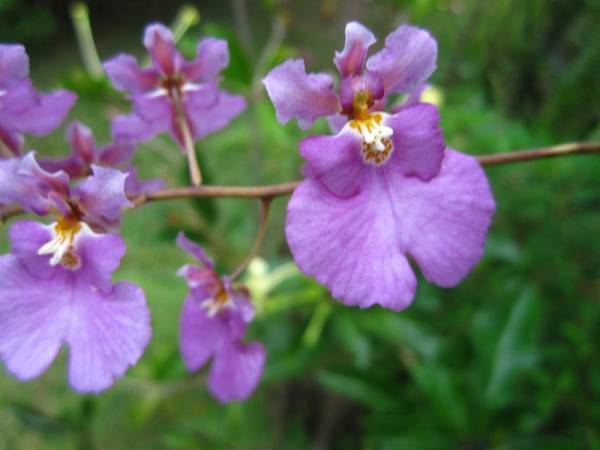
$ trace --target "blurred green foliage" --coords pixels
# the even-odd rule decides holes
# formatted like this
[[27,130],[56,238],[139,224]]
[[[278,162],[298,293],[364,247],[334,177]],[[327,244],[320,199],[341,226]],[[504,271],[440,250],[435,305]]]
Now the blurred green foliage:
[[[263,340],[268,350],[268,363],[259,389],[247,403],[221,406],[209,397],[204,386],[204,373],[187,376],[177,350],[177,320],[186,289],[174,271],[188,259],[172,243],[180,228],[208,246],[223,271],[233,270],[251,246],[259,205],[247,200],[184,200],[148,205],[127,215],[122,231],[130,248],[116,277],[143,285],[153,312],[154,338],[140,363],[103,395],[81,397],[67,389],[64,373],[65,351],[45,376],[23,385],[6,375],[0,376],[0,449],[138,449],[363,449],[367,450],[462,449],[600,449],[600,286],[598,251],[600,247],[600,163],[592,156],[489,168],[498,207],[485,254],[476,270],[457,288],[443,291],[421,280],[413,307],[401,313],[347,308],[332,300],[324,289],[300,274],[291,261],[282,232],[286,199],[275,200],[263,260],[254,261],[245,279],[254,296],[258,316],[249,337]],[[599,2],[594,0],[487,0],[389,0],[374,2],[332,0],[283,3],[269,0],[248,3],[248,18],[232,14],[229,3],[208,2],[202,10],[203,23],[183,38],[179,48],[193,56],[198,37],[207,33],[228,38],[233,59],[223,78],[226,87],[249,97],[250,108],[228,128],[198,144],[204,174],[209,183],[242,185],[285,181],[299,177],[298,139],[306,135],[293,124],[279,126],[261,87],[261,62],[267,68],[290,56],[304,56],[311,71],[331,71],[332,51],[342,47],[344,22],[351,19],[363,20],[381,39],[402,20],[428,28],[440,40],[439,68],[432,81],[443,91],[442,120],[448,144],[470,154],[487,153],[546,145],[568,140],[600,138],[598,122],[600,43],[598,24]],[[69,41],[36,61],[36,84],[48,87],[64,84],[80,93],[80,100],[71,116],[95,128],[100,143],[109,137],[109,117],[129,107],[105,82],[92,82],[80,67],[75,42]],[[172,186],[188,183],[183,157],[165,136],[143,146],[136,156],[143,177],[164,177]],[[121,47],[141,53],[140,30],[122,29],[97,34],[100,53],[106,58]],[[27,142],[42,153],[66,153],[60,130],[52,136]],[[254,39],[250,44],[240,40],[239,20],[246,21]],[[284,40],[268,33],[278,19],[288,27]],[[15,15],[25,13],[12,2],[3,2]],[[327,131],[325,123],[318,123],[310,133]],[[169,22],[176,13],[174,9],[161,20]]]

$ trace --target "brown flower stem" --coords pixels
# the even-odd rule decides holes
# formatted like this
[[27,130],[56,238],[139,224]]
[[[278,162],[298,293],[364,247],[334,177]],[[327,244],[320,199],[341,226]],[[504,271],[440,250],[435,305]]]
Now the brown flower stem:
[[533,160],[551,158],[570,155],[580,155],[600,152],[600,142],[577,142],[573,143],[560,144],[548,147],[517,151],[495,154],[478,156],[478,160],[482,166],[491,166],[510,163],[530,161]]
[[184,149],[187,155],[191,181],[193,186],[197,187],[202,184],[202,178],[200,168],[197,159],[196,152],[192,135],[184,110],[181,95],[177,87],[170,88],[170,94],[175,110],[176,118],[176,122],[183,140]]
[[[189,198],[270,198],[291,194],[301,181],[292,181],[287,183],[259,186],[206,186],[169,188],[134,197],[130,199],[136,207],[150,202]],[[555,157],[600,153],[600,142],[582,142],[563,144],[541,148],[478,156],[477,158],[481,165],[485,167],[511,163],[516,163]],[[1,221],[24,212],[19,208],[0,209],[0,221]]]
[[11,218],[15,216],[17,216],[24,213],[23,209],[19,207],[7,207],[3,208],[0,208],[0,227],[6,221]]
[[13,158],[16,156],[13,152],[4,141],[0,138],[0,159],[4,158],[8,159]]
[[[260,186],[210,186],[169,188],[151,193],[133,200],[136,206],[148,202],[184,198],[225,197],[250,198],[273,197],[290,195],[301,181],[294,181],[285,183]],[[563,156],[594,153],[600,153],[600,142],[592,142],[588,143],[578,143],[562,144],[549,147],[478,156],[478,160],[482,166],[490,166]]]
[[242,263],[235,269],[230,276],[231,280],[233,280],[239,276],[246,268],[253,258],[259,254],[266,232],[271,201],[272,197],[261,197],[261,209],[259,223],[253,247]]

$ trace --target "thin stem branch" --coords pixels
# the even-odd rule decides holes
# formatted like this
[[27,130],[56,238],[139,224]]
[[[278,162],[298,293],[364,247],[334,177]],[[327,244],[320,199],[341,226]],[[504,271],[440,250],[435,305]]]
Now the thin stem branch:
[[[291,194],[301,181],[292,181],[287,183],[259,186],[208,186],[169,188],[134,197],[130,199],[136,207],[150,202],[189,198],[267,198],[272,198]],[[487,155],[476,157],[481,165],[485,167],[511,163],[516,163],[555,157],[600,153],[600,142],[588,142],[586,143],[575,143],[563,144],[547,147]],[[23,212],[21,208],[9,208],[0,211],[0,222]]]
[[175,87],[170,90],[170,96],[175,108],[177,125],[181,134],[183,139],[184,149],[187,155],[191,181],[196,188],[202,184],[202,177],[196,154],[193,137],[184,111],[182,98],[178,89]]
[[1,227],[2,223],[11,218],[15,216],[17,216],[23,213],[24,213],[23,209],[19,207],[5,207],[7,208],[0,209],[0,225]]
[[14,153],[4,141],[0,138],[0,157],[8,159],[13,158],[16,156]]
[[[285,183],[261,186],[210,186],[170,188],[154,192],[133,200],[137,206],[147,202],[154,201],[168,200],[180,198],[209,197],[257,198],[282,196],[291,194],[301,181],[294,181]],[[478,160],[482,166],[490,166],[563,156],[594,153],[600,153],[600,142],[592,142],[588,143],[578,143],[562,144],[549,147],[478,156]]]
[[495,154],[478,156],[478,160],[482,166],[493,166],[503,164],[529,161],[533,160],[551,158],[570,155],[580,155],[600,152],[600,142],[579,142],[577,143],[571,143],[561,144],[553,146],[526,150],[517,151]]
[[261,197],[261,209],[259,223],[253,247],[242,263],[234,271],[230,276],[231,280],[233,280],[239,276],[245,269],[252,260],[255,257],[259,254],[266,232],[268,222],[268,218],[272,197]]

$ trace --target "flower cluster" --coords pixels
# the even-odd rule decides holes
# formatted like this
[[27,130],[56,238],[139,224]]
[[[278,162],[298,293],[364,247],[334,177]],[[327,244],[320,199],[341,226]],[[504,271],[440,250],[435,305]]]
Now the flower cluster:
[[[221,90],[219,73],[229,64],[227,42],[211,37],[199,42],[196,59],[187,62],[177,50],[170,29],[154,23],[145,30],[144,44],[150,54],[151,66],[141,68],[133,56],[120,54],[103,65],[115,88],[128,94],[134,111],[112,119],[112,143],[99,148],[89,127],[73,121],[65,133],[72,152],[62,159],[38,159],[32,150],[23,155],[24,133],[45,134],[60,126],[76,98],[66,91],[38,95],[29,81],[27,55],[20,45],[0,45],[0,207],[16,205],[29,214],[52,217],[50,225],[33,220],[16,221],[10,228],[11,252],[0,256],[0,358],[18,379],[27,380],[44,373],[64,344],[69,347],[68,382],[80,392],[97,392],[107,388],[141,357],[152,335],[150,313],[143,290],[129,281],[113,282],[112,276],[125,252],[125,241],[117,234],[123,211],[134,206],[131,200],[162,187],[162,180],[141,181],[131,161],[138,144],[167,131],[188,155],[190,165],[195,162],[194,141],[224,127],[247,107],[244,98]],[[293,257],[301,270],[329,288],[335,299],[364,308],[377,304],[396,311],[408,306],[416,293],[416,277],[407,258],[413,258],[426,279],[441,286],[455,286],[473,267],[481,255],[495,206],[485,175],[475,159],[445,146],[436,107],[419,101],[424,84],[436,67],[437,42],[425,30],[403,25],[386,38],[384,47],[368,59],[367,52],[377,39],[360,23],[347,24],[345,47],[333,59],[341,78],[336,92],[333,78],[326,74],[307,74],[302,59],[287,61],[272,70],[263,81],[281,123],[296,118],[301,128],[307,128],[319,117],[328,117],[333,135],[307,137],[300,142],[300,155],[305,159],[304,178],[289,202],[285,231]],[[212,360],[208,375],[208,391],[221,402],[244,400],[256,389],[265,365],[265,349],[260,342],[245,343],[246,331],[255,314],[248,290],[233,281],[245,263],[231,277],[219,275],[203,249],[180,232],[176,244],[198,261],[178,270],[190,289],[181,313],[179,341],[185,367],[193,373]],[[391,102],[398,93],[407,94],[406,102],[395,106]],[[256,249],[265,234],[261,220]],[[265,221],[269,203],[263,199]]]
[[29,61],[23,45],[8,45],[2,44],[0,48],[0,158],[9,158],[19,155],[24,146],[23,134],[45,135],[57,127],[64,119],[75,101],[76,97],[73,93],[61,90],[46,94],[37,94],[28,76],[29,72]]
[[[346,41],[343,50],[335,53],[334,62],[341,77],[337,96],[332,78],[326,74],[306,74],[303,60],[290,60],[273,69],[263,81],[275,108],[278,120],[285,122],[294,117],[302,128],[308,127],[317,117],[327,116],[336,134],[332,136],[311,136],[300,142],[300,152],[306,163],[304,170],[306,178],[295,191],[289,203],[285,230],[291,252],[301,270],[329,288],[333,296],[348,304],[365,308],[377,304],[395,310],[403,309],[412,301],[416,288],[416,278],[406,256],[411,256],[420,267],[426,279],[441,286],[454,286],[470,271],[482,254],[486,235],[495,206],[485,175],[475,159],[445,146],[439,125],[440,117],[435,106],[418,102],[418,92],[436,67],[437,44],[427,31],[410,26],[402,25],[386,38],[384,48],[367,59],[368,48],[376,42],[374,35],[358,22],[351,22],[346,27]],[[395,93],[410,94],[409,101],[392,113],[385,113],[390,95]]]
[[[37,159],[34,151],[21,156],[24,145],[23,133],[46,134],[61,124],[75,100],[74,94],[63,90],[41,96],[34,91],[28,78],[28,59],[21,45],[0,45],[0,196],[0,205],[17,205],[27,212],[40,216],[52,216],[54,221],[47,225],[34,220],[19,220],[10,227],[11,252],[0,257],[0,357],[11,372],[20,380],[33,379],[45,371],[63,345],[69,346],[68,378],[72,387],[81,392],[97,392],[107,388],[140,358],[151,337],[150,312],[141,288],[130,282],[112,283],[112,276],[125,252],[125,243],[117,233],[123,211],[132,206],[130,199],[163,187],[162,180],[140,181],[131,160],[138,143],[166,130],[180,143],[187,128],[196,140],[224,126],[245,108],[244,98],[219,90],[218,74],[229,63],[226,41],[208,38],[199,43],[197,60],[186,62],[175,49],[171,32],[162,25],[149,25],[144,40],[154,65],[146,69],[139,68],[133,57],[121,54],[104,65],[115,87],[131,94],[135,113],[115,117],[112,126],[113,143],[97,147],[91,129],[78,122],[72,122],[65,133],[71,152],[67,157]],[[247,398],[258,383],[264,361],[264,348],[258,343],[245,345],[240,341],[254,313],[246,292],[216,275],[207,259],[201,259],[205,267],[195,272],[190,265],[183,272],[191,288],[182,319],[182,351],[186,365],[192,370],[198,369],[208,357],[215,356],[209,384],[210,391],[223,402]],[[204,255],[200,248],[181,236],[177,242],[195,255]],[[199,284],[196,277],[204,269],[207,281]],[[214,297],[214,304],[207,312],[202,308]],[[206,355],[201,362],[198,358],[203,350]]]
[[246,399],[256,387],[261,375],[265,359],[264,347],[258,341],[244,345],[241,340],[245,334],[247,325],[255,314],[246,289],[234,287],[230,279],[226,277],[221,278],[214,270],[214,263],[205,253],[201,247],[189,240],[181,233],[177,239],[177,245],[197,259],[201,266],[185,265],[177,273],[186,279],[190,292],[184,303],[180,324],[180,347],[187,369],[194,372],[200,368],[212,357],[213,361],[208,380],[209,389],[214,396],[223,402]]
[[0,256],[0,356],[10,371],[20,379],[30,379],[44,372],[64,343],[70,348],[69,380],[74,389],[84,392],[96,392],[111,386],[115,377],[122,376],[128,366],[138,361],[151,336],[150,315],[142,289],[129,282],[112,283],[111,278],[125,252],[125,244],[120,237],[109,232],[118,224],[123,207],[131,205],[124,194],[125,174],[117,170],[92,165],[92,174],[73,187],[66,172],[47,172],[38,165],[33,154],[29,152],[18,164],[18,168],[5,173],[6,165],[0,167],[0,179],[11,179],[10,186],[1,186],[3,193],[27,210],[39,215],[53,214],[56,220],[48,226],[32,220],[17,221],[10,228],[11,253]]
[[224,40],[213,38],[206,38],[200,41],[197,48],[197,57],[192,61],[186,61],[176,49],[171,31],[162,25],[154,24],[147,27],[144,37],[144,44],[150,55],[153,66],[141,69],[134,56],[122,54],[115,57],[104,64],[105,70],[116,88],[129,94],[133,103],[134,109],[133,113],[116,117],[113,122],[113,132],[117,135],[130,137],[138,141],[148,140],[160,133],[169,132],[174,139],[183,146],[186,132],[190,131],[193,139],[197,140],[224,127],[247,107],[244,98],[219,89],[219,72],[229,64],[228,44]]

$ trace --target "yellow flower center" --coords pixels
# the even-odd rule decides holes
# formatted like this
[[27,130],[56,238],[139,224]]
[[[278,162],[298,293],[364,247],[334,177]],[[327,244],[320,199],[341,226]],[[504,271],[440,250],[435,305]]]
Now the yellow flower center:
[[234,308],[234,304],[223,286],[222,286],[214,297],[208,299],[204,301],[201,305],[202,308],[207,310],[207,314],[209,317],[213,317],[223,310],[225,308]]
[[80,265],[79,257],[74,252],[74,247],[76,238],[81,231],[91,231],[87,225],[72,217],[59,217],[57,221],[51,227],[53,238],[38,250],[38,255],[52,255],[50,261],[50,265],[55,266],[60,263],[64,267],[71,270],[76,270]]
[[387,161],[393,150],[393,144],[390,138],[393,134],[393,129],[383,124],[384,114],[378,112],[372,113],[367,113],[363,118],[350,120],[347,124],[349,128],[360,136],[362,140],[361,149],[361,155],[365,163],[371,164],[379,166]]

